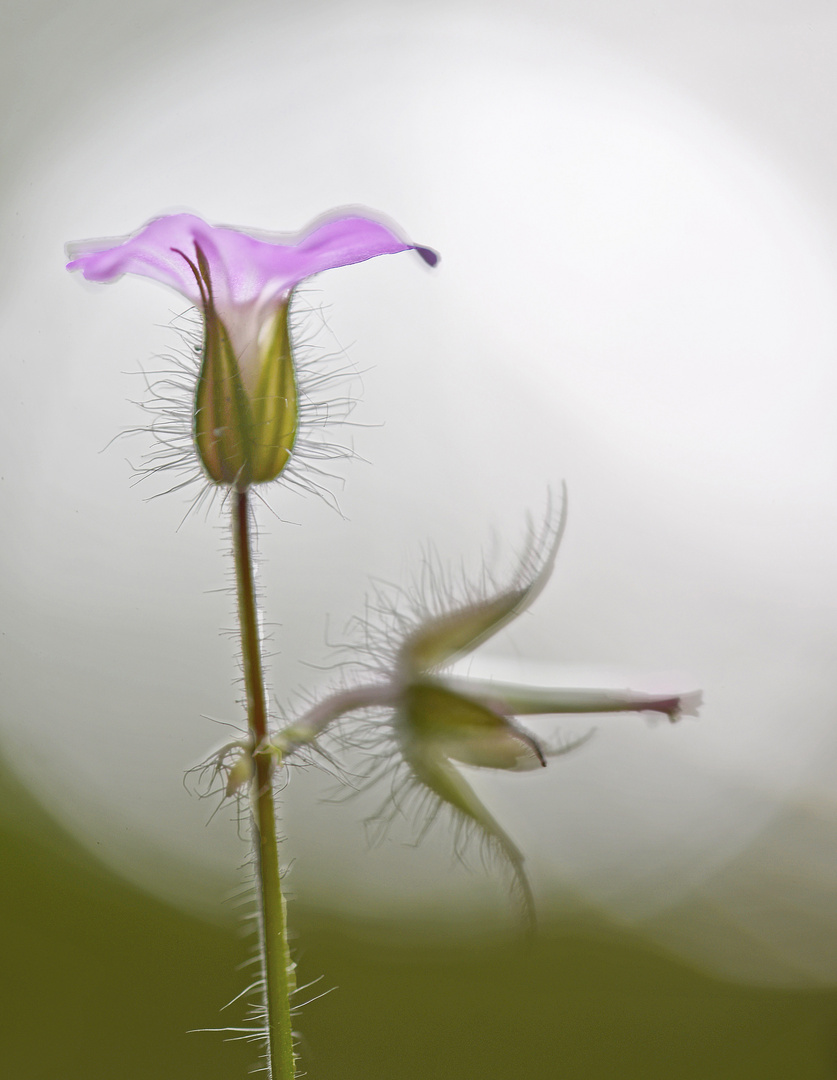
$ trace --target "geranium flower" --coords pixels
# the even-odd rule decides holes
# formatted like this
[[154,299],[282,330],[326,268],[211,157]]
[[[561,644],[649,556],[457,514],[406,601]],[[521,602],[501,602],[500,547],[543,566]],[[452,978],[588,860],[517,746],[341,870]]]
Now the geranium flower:
[[133,236],[68,245],[69,270],[80,270],[89,281],[110,282],[127,273],[147,277],[174,288],[202,312],[204,319],[203,355],[195,394],[193,433],[203,468],[212,482],[243,488],[277,478],[289,461],[297,436],[299,409],[297,382],[288,324],[289,305],[294,288],[303,280],[328,269],[361,262],[380,255],[415,250],[432,267],[439,259],[434,251],[404,241],[388,226],[359,214],[327,217],[295,237],[250,232],[223,226],[211,226],[195,215],[184,213],[155,218]]

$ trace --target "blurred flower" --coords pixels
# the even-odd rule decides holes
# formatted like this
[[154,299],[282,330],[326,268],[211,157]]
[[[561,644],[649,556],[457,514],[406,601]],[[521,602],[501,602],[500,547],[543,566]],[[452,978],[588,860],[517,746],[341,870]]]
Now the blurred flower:
[[476,826],[489,846],[502,853],[511,865],[520,898],[530,920],[534,909],[520,851],[475,793],[456,764],[524,772],[546,766],[548,757],[569,752],[590,736],[549,748],[516,721],[517,716],[622,712],[656,712],[674,721],[697,705],[698,695],[653,696],[634,692],[532,687],[502,683],[453,673],[449,668],[526,610],[543,589],[552,572],[565,523],[565,498],[557,521],[550,510],[541,532],[530,530],[529,541],[513,577],[505,587],[463,586],[466,598],[455,601],[450,583],[435,573],[419,604],[415,594],[406,594],[416,614],[405,615],[396,599],[379,591],[370,607],[374,613],[359,622],[365,637],[363,668],[379,676],[374,682],[339,691],[313,707],[276,737],[270,749],[283,757],[316,740],[329,725],[351,711],[376,710],[346,729],[346,742],[367,751],[375,762],[374,777],[391,770],[394,758],[397,776],[390,781],[396,811],[402,811],[408,798],[418,798],[421,831],[428,829],[442,807],[448,806],[459,826]]
[[203,468],[212,482],[241,488],[275,479],[287,465],[298,435],[299,395],[288,322],[292,291],[302,280],[327,269],[361,262],[380,255],[415,249],[430,266],[439,259],[432,250],[405,242],[390,227],[361,215],[330,216],[293,238],[212,226],[192,214],[182,213],[156,218],[131,237],[82,242],[68,246],[69,270],[80,270],[89,281],[110,282],[128,273],[150,278],[175,288],[202,312],[204,323],[202,357],[194,399],[193,434]]

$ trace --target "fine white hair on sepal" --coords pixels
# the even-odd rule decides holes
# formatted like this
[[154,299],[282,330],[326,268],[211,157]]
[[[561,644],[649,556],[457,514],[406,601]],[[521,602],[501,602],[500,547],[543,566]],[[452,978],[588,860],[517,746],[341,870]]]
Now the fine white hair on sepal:
[[[325,308],[313,299],[316,289],[296,289],[291,302],[290,327],[298,392],[298,433],[289,461],[276,481],[301,492],[318,495],[339,512],[335,491],[343,482],[333,465],[356,456],[350,441],[344,441],[346,427],[351,428],[361,374],[327,326]],[[187,514],[212,507],[217,498],[226,498],[228,488],[208,481],[196,452],[194,428],[194,402],[203,349],[203,317],[195,307],[173,314],[169,325],[180,341],[159,357],[159,365],[139,371],[145,387],[144,396],[133,401],[145,414],[148,422],[123,430],[116,438],[151,435],[152,443],[132,465],[135,483],[152,488],[149,499],[183,490],[190,498]]]

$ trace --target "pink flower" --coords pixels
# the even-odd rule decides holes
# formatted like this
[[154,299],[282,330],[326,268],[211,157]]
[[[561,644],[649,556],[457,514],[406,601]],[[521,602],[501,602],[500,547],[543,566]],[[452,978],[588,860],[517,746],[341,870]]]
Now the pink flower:
[[295,373],[287,324],[288,307],[293,289],[303,280],[326,269],[357,263],[381,255],[414,249],[432,267],[439,257],[430,249],[408,243],[383,223],[360,215],[328,216],[297,236],[249,232],[223,226],[211,226],[195,215],[183,213],[156,218],[133,236],[70,244],[68,270],[80,270],[89,281],[110,282],[129,272],[168,284],[203,311],[206,320],[203,359],[196,392],[194,433],[203,466],[212,481],[243,487],[277,477],[289,460],[296,437],[298,410]]

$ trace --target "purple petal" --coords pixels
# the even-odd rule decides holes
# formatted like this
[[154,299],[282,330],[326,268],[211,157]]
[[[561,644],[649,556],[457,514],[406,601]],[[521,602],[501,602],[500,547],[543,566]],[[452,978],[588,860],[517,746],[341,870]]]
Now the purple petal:
[[127,273],[131,273],[157,280],[176,289],[197,305],[200,301],[200,293],[193,273],[185,259],[174,250],[181,250],[194,260],[196,239],[203,247],[211,228],[199,218],[189,214],[178,214],[154,219],[133,236],[94,241],[83,241],[68,245],[68,253],[72,259],[67,265],[68,270],[79,269],[87,280],[109,283]]
[[406,243],[388,228],[379,222],[358,216],[353,216],[324,222],[303,238],[296,247],[295,252],[299,261],[299,269],[305,268],[298,280],[326,269],[361,262],[382,254],[392,254],[407,250],[416,250],[429,265],[434,266],[438,261],[438,255],[430,249]]
[[283,295],[307,277],[327,269],[365,261],[376,256],[414,249],[432,267],[439,259],[432,250],[407,243],[382,223],[357,215],[328,220],[303,233],[296,239],[263,234],[257,237],[228,227],[212,227],[196,216],[183,213],[155,219],[131,237],[80,243],[68,247],[72,258],[66,268],[79,269],[88,280],[107,282],[127,273],[148,277],[175,288],[195,304],[200,304],[200,291],[186,257],[195,262],[196,244],[200,246],[208,264],[214,295],[220,307],[248,304],[260,298]]

